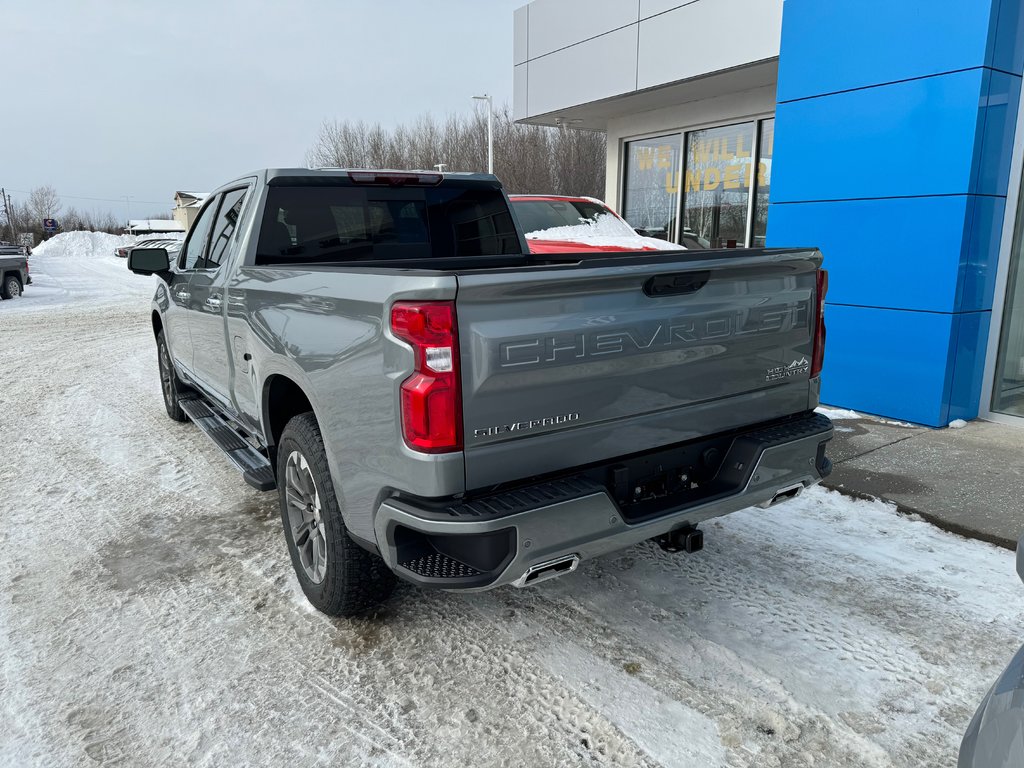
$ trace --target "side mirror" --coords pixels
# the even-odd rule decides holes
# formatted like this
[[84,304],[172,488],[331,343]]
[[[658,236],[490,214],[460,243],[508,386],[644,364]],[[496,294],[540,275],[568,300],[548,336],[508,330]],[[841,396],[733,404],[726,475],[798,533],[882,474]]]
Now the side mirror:
[[166,248],[134,248],[129,251],[127,266],[129,270],[137,274],[146,275],[164,275],[170,272],[170,260]]

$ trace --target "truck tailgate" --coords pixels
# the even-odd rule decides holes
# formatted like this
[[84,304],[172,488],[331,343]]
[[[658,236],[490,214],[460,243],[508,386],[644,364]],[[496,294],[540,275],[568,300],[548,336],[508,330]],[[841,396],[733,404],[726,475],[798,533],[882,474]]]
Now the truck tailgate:
[[547,266],[459,274],[456,304],[462,366],[462,388],[467,488],[473,489],[604,460],[804,412],[809,404],[816,279],[822,256],[814,249],[794,250],[684,252],[592,258],[573,266]]

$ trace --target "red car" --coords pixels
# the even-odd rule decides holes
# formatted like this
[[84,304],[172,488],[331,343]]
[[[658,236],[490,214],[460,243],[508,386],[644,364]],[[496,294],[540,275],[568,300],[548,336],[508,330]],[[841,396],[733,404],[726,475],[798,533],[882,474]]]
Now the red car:
[[642,236],[617,214],[602,202],[593,198],[549,195],[509,195],[511,204],[520,225],[525,232],[531,253],[566,253],[586,251],[637,251],[678,250],[683,247],[667,241]]

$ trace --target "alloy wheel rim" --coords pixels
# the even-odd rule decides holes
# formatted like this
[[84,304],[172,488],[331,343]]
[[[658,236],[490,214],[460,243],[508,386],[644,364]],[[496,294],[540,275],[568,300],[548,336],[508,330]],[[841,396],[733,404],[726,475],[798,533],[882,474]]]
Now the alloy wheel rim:
[[20,296],[20,284],[16,281],[12,280],[9,285],[9,292],[12,298]]
[[316,584],[323,582],[327,568],[327,548],[320,496],[307,461],[300,451],[295,450],[288,455],[285,468],[285,496],[288,519],[293,541],[304,573],[309,580]]

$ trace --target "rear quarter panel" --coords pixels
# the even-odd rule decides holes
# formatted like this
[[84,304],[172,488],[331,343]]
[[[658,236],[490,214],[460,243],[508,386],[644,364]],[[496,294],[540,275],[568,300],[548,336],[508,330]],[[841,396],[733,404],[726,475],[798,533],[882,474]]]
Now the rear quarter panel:
[[452,276],[390,272],[373,273],[325,268],[240,267],[227,288],[230,351],[235,368],[234,397],[246,419],[265,427],[262,406],[267,386],[274,376],[284,376],[295,382],[308,397],[321,430],[336,491],[351,531],[362,539],[373,540],[372,516],[383,490],[395,488],[426,496],[450,495],[464,490],[464,465],[462,454],[424,455],[409,450],[404,443],[398,413],[398,388],[414,366],[411,349],[391,335],[387,320],[392,302],[404,299],[455,299],[456,281]]

